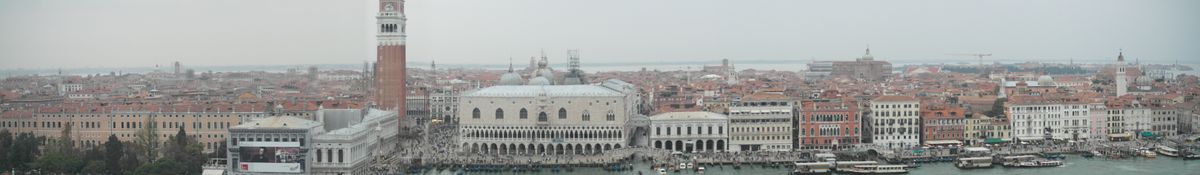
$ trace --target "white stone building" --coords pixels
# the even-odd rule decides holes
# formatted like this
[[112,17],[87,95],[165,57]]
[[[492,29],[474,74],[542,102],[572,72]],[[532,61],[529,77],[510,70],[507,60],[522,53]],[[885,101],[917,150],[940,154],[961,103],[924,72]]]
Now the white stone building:
[[871,114],[868,120],[870,122],[872,138],[872,143],[879,146],[891,148],[902,148],[919,146],[920,132],[920,103],[917,99],[907,96],[881,96],[872,100],[870,106]]
[[1091,105],[1076,101],[1070,102],[1066,101],[1048,100],[1018,101],[1013,101],[1007,106],[1011,122],[1013,137],[1022,140],[1040,140],[1044,139],[1048,136],[1053,139],[1065,139],[1078,140],[1091,138],[1089,125],[1091,118]]
[[576,154],[593,153],[626,147],[631,143],[628,119],[635,114],[639,98],[632,85],[618,80],[608,80],[599,85],[503,85],[484,88],[462,94],[459,98],[459,130],[461,134],[458,140],[464,151],[492,154]]
[[1089,114],[1089,136],[1091,140],[1104,140],[1108,133],[1108,117],[1107,113],[1108,109],[1103,103],[1089,103]]
[[686,153],[695,152],[720,152],[726,150],[729,136],[727,131],[729,120],[725,115],[709,112],[669,112],[656,115],[650,117],[650,130],[649,137],[652,148],[672,150]]
[[317,121],[289,116],[276,116],[257,119],[229,128],[230,136],[228,142],[229,169],[232,174],[369,174],[368,165],[371,165],[374,158],[389,152],[397,140],[398,117],[396,112],[371,109],[321,109],[316,112]]
[[792,103],[787,101],[757,101],[753,102],[738,102],[729,108],[730,130],[730,136],[729,150],[734,152],[741,151],[791,151],[793,148],[793,122],[795,115]]
[[433,119],[437,119],[442,120],[448,122],[453,121],[457,121],[458,103],[458,94],[454,92],[441,92],[439,93],[434,93],[430,94],[429,98],[430,111],[430,115]]

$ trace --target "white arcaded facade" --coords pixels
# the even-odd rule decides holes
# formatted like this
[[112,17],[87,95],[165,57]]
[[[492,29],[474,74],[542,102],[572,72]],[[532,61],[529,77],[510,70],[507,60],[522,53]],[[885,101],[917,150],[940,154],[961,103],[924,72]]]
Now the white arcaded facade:
[[725,115],[709,112],[668,112],[649,117],[650,125],[649,138],[653,148],[670,150],[688,153],[693,152],[722,152],[726,150],[729,136],[727,130],[729,124],[729,120]]
[[629,146],[630,130],[627,124],[629,116],[634,115],[639,99],[632,85],[618,80],[609,80],[599,85],[505,85],[489,87],[465,93],[459,98],[460,136],[458,140],[464,151],[491,154],[580,154],[601,152]]

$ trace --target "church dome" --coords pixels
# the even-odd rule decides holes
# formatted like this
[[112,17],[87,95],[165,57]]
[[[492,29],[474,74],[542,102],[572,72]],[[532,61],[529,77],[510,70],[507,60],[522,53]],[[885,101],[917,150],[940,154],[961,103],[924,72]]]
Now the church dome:
[[515,73],[510,72],[508,73],[502,74],[498,83],[500,85],[519,85],[523,84],[523,80],[520,75],[519,75]]
[[551,84],[550,80],[545,77],[536,77],[531,79],[530,80],[528,84],[529,85],[551,85]]
[[1147,76],[1139,76],[1136,80],[1135,82],[1139,85],[1148,85],[1152,84],[1153,80]]
[[1052,77],[1047,75],[1043,75],[1039,77],[1038,80],[1039,85],[1046,86],[1053,85],[1054,81]]
[[547,79],[548,80],[554,80],[555,76],[554,71],[548,68],[538,69],[536,76],[543,77]]

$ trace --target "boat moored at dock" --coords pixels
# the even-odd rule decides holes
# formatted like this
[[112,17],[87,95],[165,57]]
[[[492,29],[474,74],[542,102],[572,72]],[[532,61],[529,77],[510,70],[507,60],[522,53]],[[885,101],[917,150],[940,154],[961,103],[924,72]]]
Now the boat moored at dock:
[[909,172],[905,165],[856,165],[851,167],[844,170],[838,170],[842,172],[854,174],[905,174]]
[[804,163],[795,163],[793,168],[792,175],[829,175],[833,173],[831,162],[806,162]]

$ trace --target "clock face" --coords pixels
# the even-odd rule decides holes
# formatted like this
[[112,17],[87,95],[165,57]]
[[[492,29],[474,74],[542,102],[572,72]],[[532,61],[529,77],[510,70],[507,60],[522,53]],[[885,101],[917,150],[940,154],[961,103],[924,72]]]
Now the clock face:
[[385,6],[385,10],[388,11],[392,11],[394,8],[392,4],[393,3],[387,3]]

